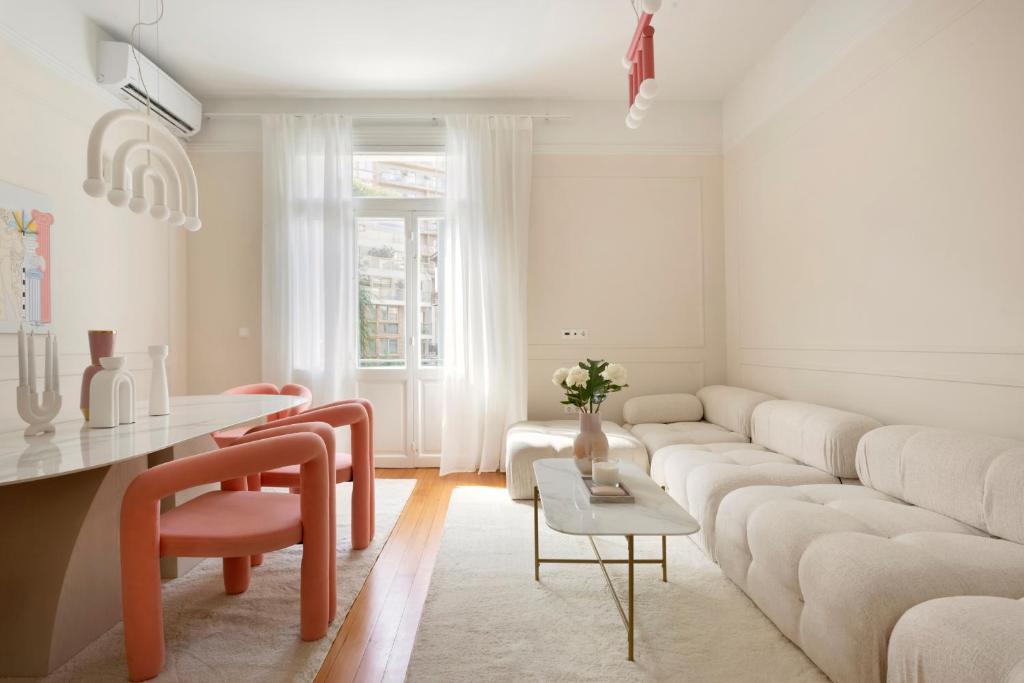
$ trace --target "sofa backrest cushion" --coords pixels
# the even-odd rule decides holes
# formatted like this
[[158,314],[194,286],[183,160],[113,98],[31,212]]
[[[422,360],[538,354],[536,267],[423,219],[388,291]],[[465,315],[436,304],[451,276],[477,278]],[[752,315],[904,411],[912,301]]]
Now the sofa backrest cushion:
[[863,435],[881,425],[878,421],[863,415],[814,404],[783,400],[760,403],[754,410],[752,421],[752,441],[840,478],[853,478],[857,474],[855,463],[858,443]]
[[750,437],[752,415],[756,405],[776,398],[773,396],[744,388],[721,385],[711,385],[701,389],[696,393],[703,406],[705,420],[731,431]]
[[943,514],[999,537],[1024,544],[1024,442],[1000,437],[920,426],[894,425],[874,430],[861,439],[856,458],[856,468],[863,484],[912,504]]
[[623,417],[626,422],[632,424],[657,423],[692,422],[701,421],[703,414],[703,406],[696,396],[690,394],[678,393],[672,394],[649,395],[634,397],[627,400],[623,407]]

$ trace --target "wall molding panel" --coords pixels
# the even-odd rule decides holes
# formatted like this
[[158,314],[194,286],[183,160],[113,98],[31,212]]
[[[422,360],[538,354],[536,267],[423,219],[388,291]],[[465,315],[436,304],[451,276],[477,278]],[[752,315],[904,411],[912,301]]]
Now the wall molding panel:
[[[762,122],[727,150],[725,161],[728,306],[727,381],[788,398],[818,402],[871,415],[887,423],[925,424],[1024,438],[1024,271],[1018,266],[1024,243],[1018,217],[1024,214],[1024,196],[1018,190],[1024,141],[1016,132],[1024,115],[1024,84],[1013,69],[1024,60],[1024,48],[1016,28],[1024,24],[1024,4],[1010,0],[945,0],[910,4],[888,16],[776,112],[756,112],[745,102],[725,119]],[[799,69],[792,56],[821,48],[800,32],[787,34],[775,53],[775,75]],[[746,95],[770,93],[773,84],[770,80],[745,83]]]

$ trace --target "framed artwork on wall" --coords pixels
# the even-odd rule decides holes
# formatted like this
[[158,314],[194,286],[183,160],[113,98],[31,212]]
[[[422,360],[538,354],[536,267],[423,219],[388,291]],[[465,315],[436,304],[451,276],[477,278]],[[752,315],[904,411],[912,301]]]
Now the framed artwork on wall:
[[52,270],[50,257],[51,229],[53,224],[52,203],[49,197],[11,184],[0,181],[0,333],[17,331],[22,324],[41,329],[51,323],[51,286]]

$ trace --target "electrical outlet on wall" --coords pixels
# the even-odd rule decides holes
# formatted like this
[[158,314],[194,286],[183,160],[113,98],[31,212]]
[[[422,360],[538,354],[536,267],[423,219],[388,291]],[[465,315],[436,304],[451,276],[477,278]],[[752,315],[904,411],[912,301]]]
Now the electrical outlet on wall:
[[579,328],[572,328],[570,329],[562,329],[561,336],[564,339],[568,339],[577,340],[586,338],[589,332],[585,329]]

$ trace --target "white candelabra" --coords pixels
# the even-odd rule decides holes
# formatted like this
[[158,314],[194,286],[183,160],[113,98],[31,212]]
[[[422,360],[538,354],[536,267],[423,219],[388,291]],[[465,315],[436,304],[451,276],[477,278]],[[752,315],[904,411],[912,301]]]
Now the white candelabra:
[[34,341],[35,331],[27,336],[23,328],[19,328],[18,337],[19,365],[19,385],[17,389],[17,405],[20,417],[29,424],[23,435],[32,436],[55,431],[52,421],[60,411],[62,400],[59,390],[58,342],[56,336],[47,331],[45,345],[44,388],[41,398],[37,392],[35,345]]

